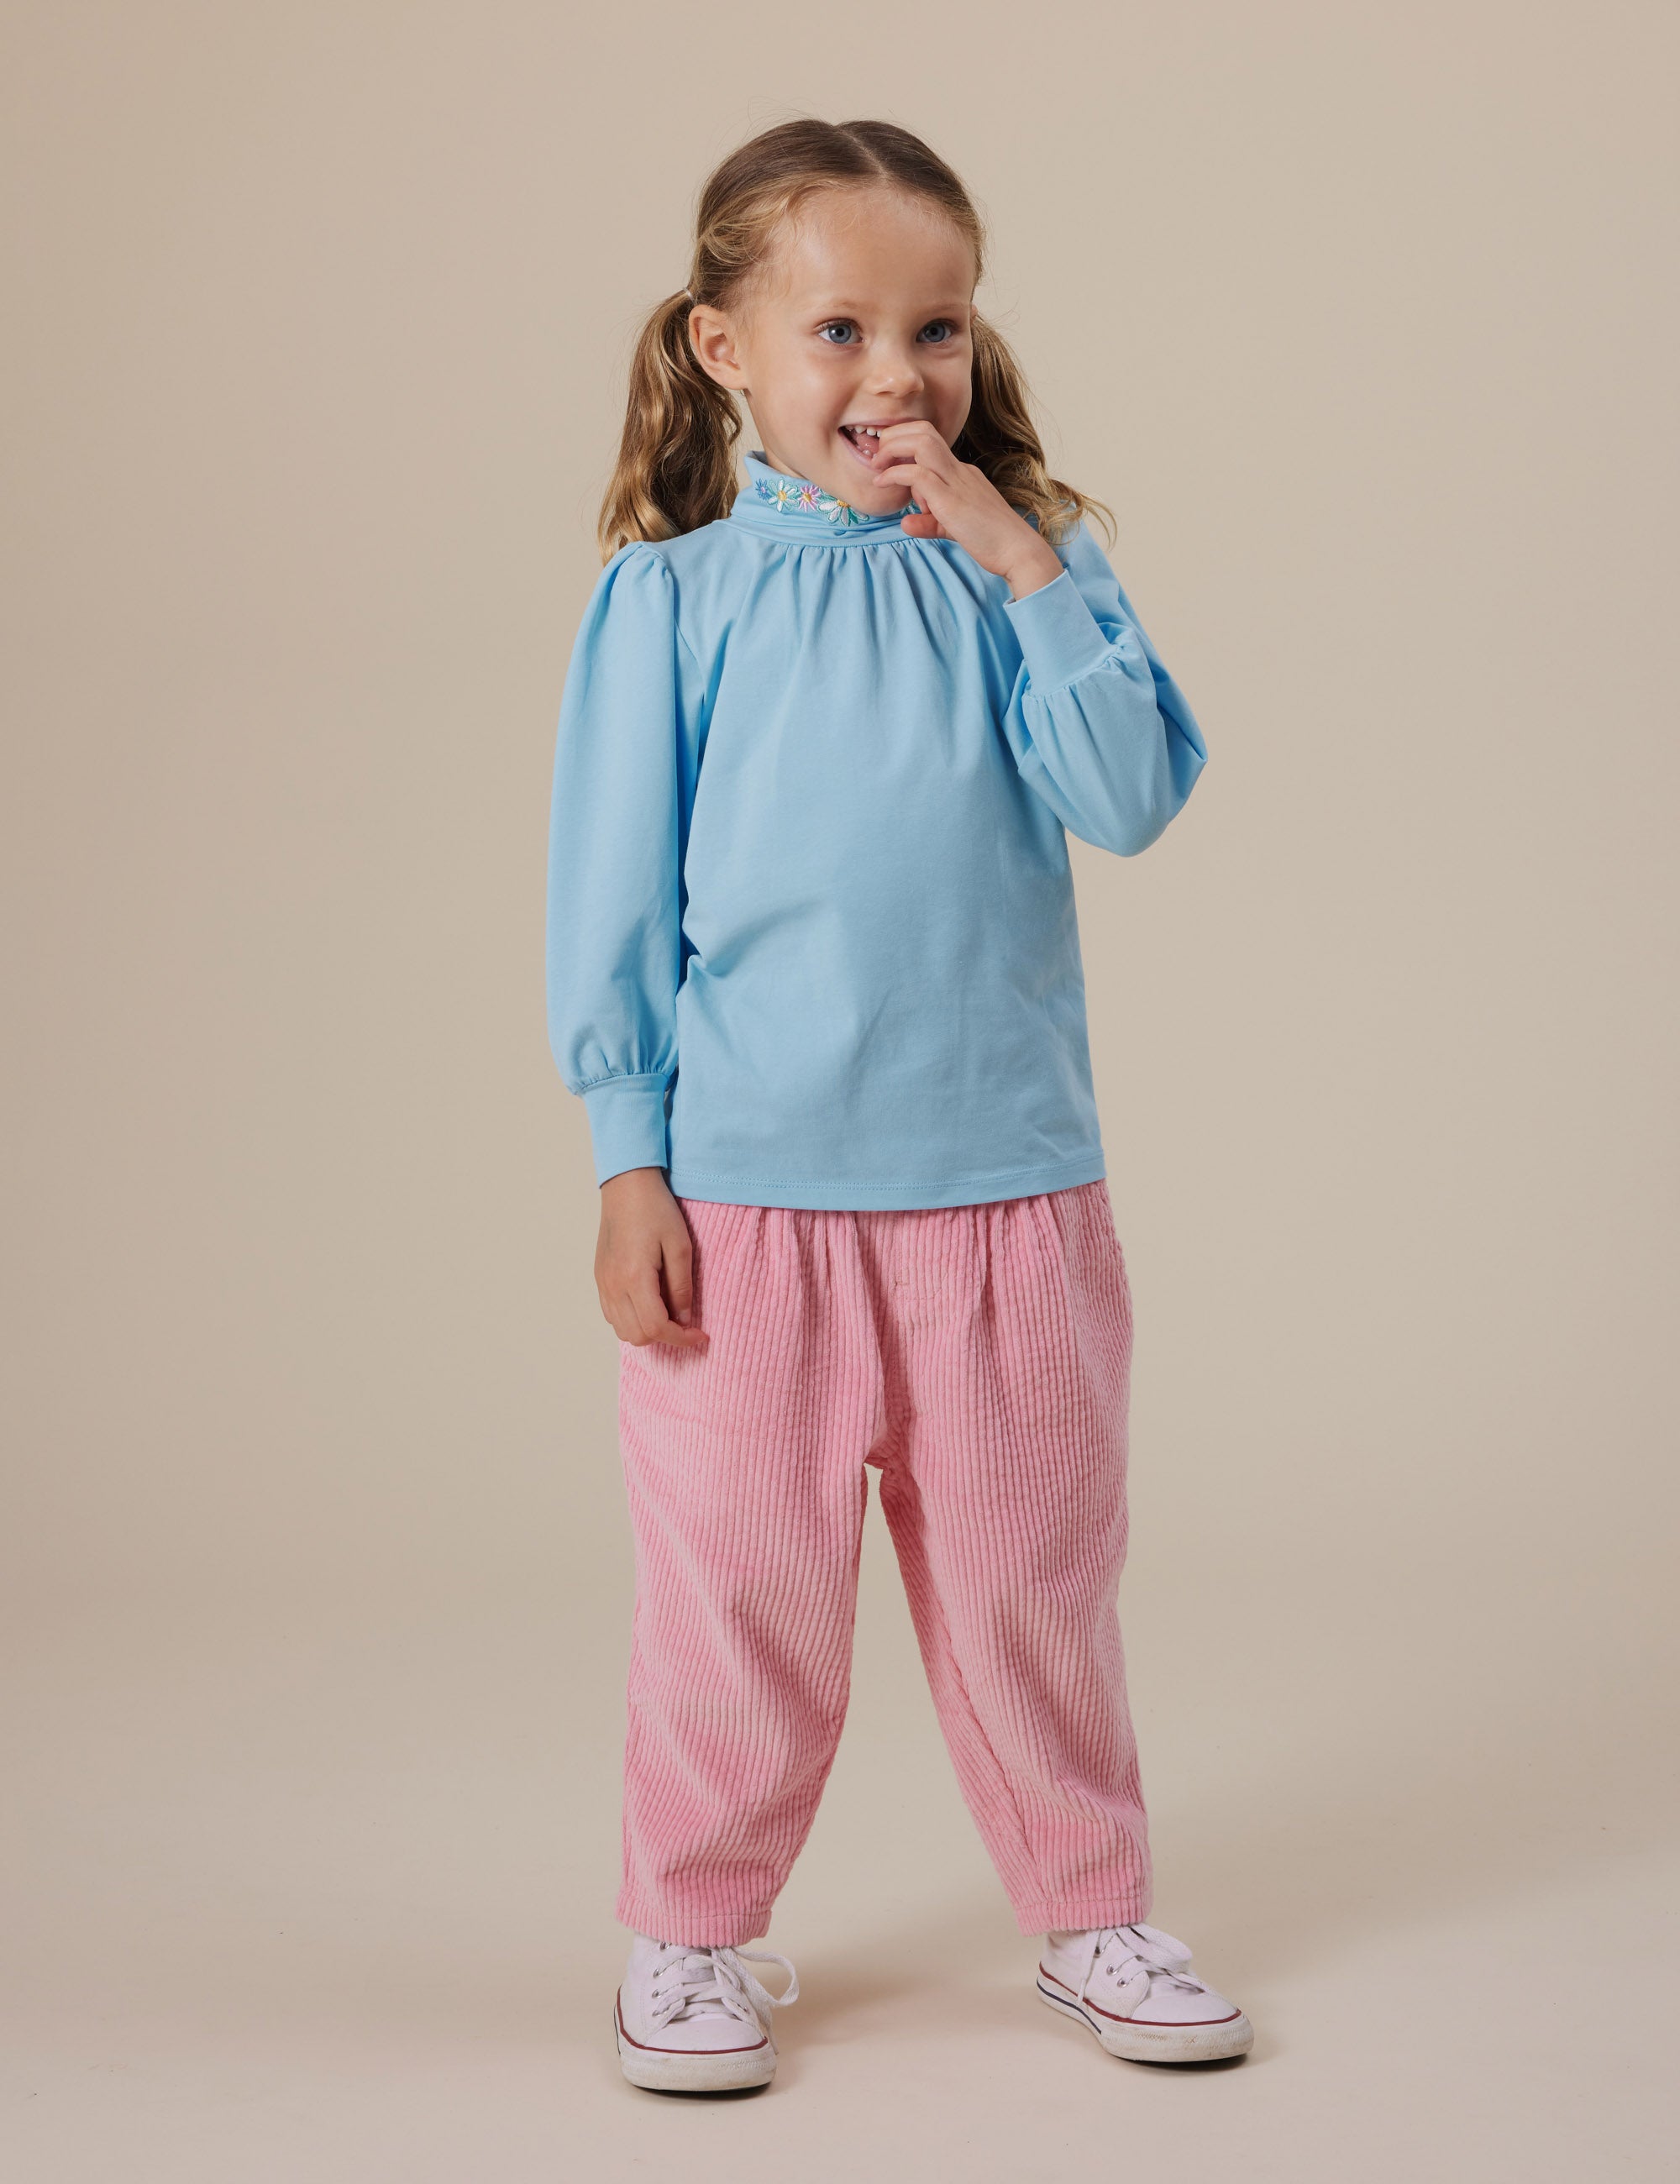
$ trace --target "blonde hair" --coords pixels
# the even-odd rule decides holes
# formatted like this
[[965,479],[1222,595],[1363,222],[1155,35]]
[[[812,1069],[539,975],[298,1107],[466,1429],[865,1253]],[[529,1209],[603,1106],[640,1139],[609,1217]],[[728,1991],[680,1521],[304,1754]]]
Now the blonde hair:
[[[688,315],[698,302],[727,309],[740,300],[770,255],[779,226],[806,198],[826,189],[885,185],[921,199],[945,214],[971,246],[978,279],[983,270],[986,234],[981,217],[957,174],[920,138],[891,123],[869,120],[835,124],[804,117],[770,128],[737,148],[713,172],[700,194],[689,284],[654,309],[636,341],[619,459],[602,504],[598,535],[604,562],[627,542],[671,538],[729,515],[737,490],[734,454],[743,421],[732,394],[701,370],[687,339]],[[971,407],[953,452],[981,470],[1013,508],[1034,518],[1049,543],[1058,544],[1085,515],[1099,512],[1113,544],[1112,510],[1048,474],[1023,374],[1004,337],[976,311],[971,318],[973,353]]]

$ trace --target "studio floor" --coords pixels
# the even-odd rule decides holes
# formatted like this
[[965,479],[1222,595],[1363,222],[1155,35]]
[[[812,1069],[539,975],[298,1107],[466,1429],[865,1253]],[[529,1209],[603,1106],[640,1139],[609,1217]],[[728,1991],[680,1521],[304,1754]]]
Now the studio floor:
[[681,2174],[687,2184],[743,2175],[1047,2180],[1118,2173],[1253,2180],[1657,2179],[1670,2176],[1676,1878],[1658,1801],[1610,1773],[1617,1721],[1480,1709],[1474,1685],[1409,1680],[1356,1690],[1282,1613],[1250,1665],[1288,1679],[1288,1702],[1260,1703],[1254,1674],[1148,1663],[1139,1717],[1158,1850],[1157,1922],[1193,1942],[1209,1975],[1249,2008],[1258,2044],[1240,2064],[1183,2072],[1118,2063],[1034,1998],[1032,1942],[1017,1933],[954,1789],[872,1511],[851,1715],[815,1830],[762,1943],[793,1957],[803,1993],[776,2023],[783,2059],[767,2092],[713,2102],[643,2093],[620,2077],[608,2024],[625,1941],[609,1910],[617,1858],[615,1641],[586,1676],[567,1656],[559,1618],[500,1610],[402,1631],[300,1613],[238,1646],[147,1613],[144,1645],[112,1623],[15,1645],[6,1699],[16,1841],[6,1861],[4,2173],[34,2184],[169,2178],[170,2184],[452,2184]]

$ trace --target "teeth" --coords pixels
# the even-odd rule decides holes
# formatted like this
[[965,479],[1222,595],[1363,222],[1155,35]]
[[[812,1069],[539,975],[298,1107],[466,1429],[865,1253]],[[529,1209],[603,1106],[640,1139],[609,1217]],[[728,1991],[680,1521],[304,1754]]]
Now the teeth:
[[876,428],[858,426],[854,426],[845,428],[854,435],[864,435],[879,439],[881,434]]

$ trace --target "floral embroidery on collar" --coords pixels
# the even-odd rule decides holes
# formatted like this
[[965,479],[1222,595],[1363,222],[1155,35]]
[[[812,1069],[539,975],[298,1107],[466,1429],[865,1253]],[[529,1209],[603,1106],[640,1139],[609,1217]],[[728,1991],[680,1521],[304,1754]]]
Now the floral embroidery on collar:
[[866,521],[858,510],[809,482],[777,476],[756,476],[754,482],[758,494],[781,510],[820,510],[829,521],[843,527]]

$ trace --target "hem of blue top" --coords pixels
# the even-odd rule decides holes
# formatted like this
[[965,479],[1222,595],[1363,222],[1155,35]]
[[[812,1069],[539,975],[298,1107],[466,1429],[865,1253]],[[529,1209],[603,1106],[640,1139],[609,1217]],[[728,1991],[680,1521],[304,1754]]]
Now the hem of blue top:
[[1038,1195],[1105,1178],[1104,1156],[1099,1146],[1076,1158],[1030,1169],[964,1178],[922,1185],[879,1185],[848,1181],[768,1182],[674,1163],[668,1173],[668,1186],[673,1195],[726,1204],[823,1210],[885,1211],[978,1204]]
[[1075,681],[1096,668],[1113,647],[1069,571],[1064,568],[1060,575],[1036,590],[1003,603],[1021,650],[1032,688],[1037,696]]

